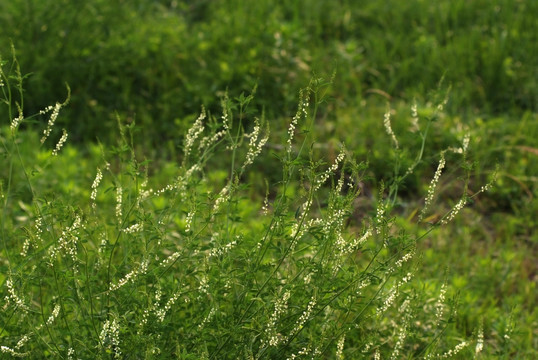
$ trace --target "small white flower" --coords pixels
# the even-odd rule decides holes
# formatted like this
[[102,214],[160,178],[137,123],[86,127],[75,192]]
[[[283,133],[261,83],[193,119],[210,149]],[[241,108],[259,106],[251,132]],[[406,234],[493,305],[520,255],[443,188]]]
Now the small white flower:
[[127,228],[126,228],[122,231],[127,234],[132,234],[137,233],[143,230],[143,225],[138,223],[136,223]]
[[260,132],[260,123],[259,119],[255,118],[255,125],[253,131],[247,136],[250,138],[245,162],[242,167],[243,170],[248,166],[253,163],[254,159],[260,154],[263,147],[268,140],[268,130],[265,137],[263,138],[257,143]]
[[438,357],[442,359],[445,358],[449,358],[455,355],[460,352],[463,348],[464,348],[469,344],[465,341],[462,342],[454,347],[454,349],[452,349],[445,353],[439,356]]
[[[46,140],[50,134],[52,130],[52,128],[59,114],[60,108],[61,110],[62,105],[58,103],[57,102],[52,110],[52,113],[50,117],[46,128],[43,132],[43,135],[41,139],[41,143],[43,144]],[[49,111],[50,107],[46,109]]]
[[444,168],[446,163],[444,152],[441,152],[441,157],[436,171],[428,189],[428,193],[425,200],[425,204],[421,212],[419,217],[419,221],[422,221],[423,217],[428,209],[428,208],[433,200],[434,194],[442,172]]
[[467,151],[470,140],[470,133],[466,133],[464,137],[462,142],[462,146],[463,152],[465,152]]
[[8,294],[5,298],[6,303],[14,303],[15,306],[21,310],[26,313],[28,310],[28,308],[23,299],[16,294],[14,287],[13,282],[11,278],[6,279],[6,285],[8,290]]
[[315,307],[316,303],[316,299],[312,298],[309,302],[306,309],[305,310],[301,315],[295,324],[294,328],[292,330],[287,338],[293,337],[294,336],[301,330],[302,330],[305,324],[309,319]]
[[114,353],[114,358],[118,359],[121,358],[121,351],[119,345],[120,344],[119,337],[119,328],[120,330],[119,324],[116,319],[111,320],[106,320],[104,324],[101,332],[99,337],[101,342],[105,348],[112,350]]
[[185,138],[184,153],[184,157],[185,161],[189,157],[191,149],[193,146],[196,140],[204,130],[203,120],[205,119],[206,115],[205,109],[206,108],[202,107],[201,113],[190,129],[189,129]]
[[278,321],[281,317],[288,309],[288,301],[290,297],[291,293],[288,291],[286,291],[281,298],[276,301],[274,306],[274,310],[272,314],[268,323],[265,328],[265,333],[266,339],[262,340],[264,344],[275,347],[283,341],[282,335],[276,333],[276,326]]
[[204,328],[206,324],[210,322],[212,318],[215,314],[216,312],[216,308],[212,308],[209,313],[203,321],[198,325],[198,329],[200,330]]
[[419,118],[417,108],[417,104],[415,100],[411,108],[411,117],[412,115],[411,122],[411,126],[410,130],[411,132],[415,132],[419,130]]
[[396,149],[400,148],[399,147],[398,141],[392,129],[390,120],[391,112],[390,107],[385,114],[384,117],[384,123],[385,129],[387,133],[391,138],[393,142]]
[[475,350],[475,354],[476,354],[480,353],[483,349],[484,338],[483,327],[483,318],[480,323],[477,336],[477,340]]
[[53,156],[57,156],[64,143],[66,142],[68,135],[65,129],[63,129],[63,134],[52,153]]
[[20,353],[13,349],[6,346],[1,346],[0,348],[0,352],[9,354],[14,357],[25,357],[29,355],[28,353]]
[[330,174],[334,173],[338,168],[339,164],[344,160],[345,156],[345,153],[343,148],[336,158],[333,164],[317,179],[316,178],[315,184],[313,190],[314,192],[318,190],[327,180],[329,178]]
[[404,263],[411,259],[414,255],[415,254],[414,251],[410,251],[409,253],[405,254],[402,258],[397,261],[396,261],[395,265],[398,267],[401,267],[403,264]]
[[448,215],[445,219],[441,220],[441,224],[445,225],[446,224],[455,218],[455,217],[463,208],[466,205],[467,199],[464,197],[454,206]]
[[340,360],[344,360],[343,351],[345,340],[345,335],[346,334],[342,335],[338,341],[337,345],[336,358],[336,359]]
[[29,238],[26,238],[23,244],[22,249],[20,253],[20,254],[22,257],[26,257],[29,249],[32,242],[33,241]]
[[20,123],[23,119],[23,117],[21,113],[19,116],[13,119],[10,126],[11,130],[12,131],[13,131],[18,128],[18,127]]
[[297,111],[290,124],[288,130],[288,138],[287,143],[288,147],[287,151],[290,156],[292,148],[292,143],[294,136],[296,127],[301,117],[307,117],[308,113],[309,102],[308,95],[305,96],[305,90],[300,90],[299,97],[299,105]]
[[194,208],[193,210],[188,213],[186,219],[185,231],[188,233],[191,231],[192,222],[196,211]]
[[15,349],[19,350],[27,343],[30,338],[30,336],[29,335],[25,335],[17,342],[17,346],[16,344]]
[[220,209],[221,205],[227,201],[228,201],[230,195],[228,194],[230,185],[225,185],[220,192],[218,197],[215,202],[213,208],[213,214],[215,214]]
[[436,315],[438,325],[441,322],[444,311],[445,305],[447,286],[446,288],[446,283],[443,283],[441,287],[440,293],[436,305]]
[[100,169],[101,168],[97,168],[97,173],[95,178],[93,182],[91,187],[92,191],[90,197],[90,198],[92,202],[92,207],[95,208],[95,202],[97,195],[97,188],[99,185],[102,179],[102,173]]
[[181,292],[176,292],[167,302],[163,308],[156,311],[157,318],[158,318],[160,322],[163,322],[166,314],[172,307],[177,300],[181,294]]
[[120,288],[130,282],[134,281],[138,275],[142,275],[146,273],[149,262],[148,260],[143,260],[138,267],[134,269],[128,273],[121,279],[119,281],[117,284],[111,284],[109,288],[109,291],[114,291]]
[[57,303],[54,308],[52,313],[49,317],[46,322],[47,325],[52,325],[55,320],[58,316],[60,311],[60,307]]
[[123,190],[121,186],[117,186],[116,191],[116,217],[121,223],[122,213],[122,196]]

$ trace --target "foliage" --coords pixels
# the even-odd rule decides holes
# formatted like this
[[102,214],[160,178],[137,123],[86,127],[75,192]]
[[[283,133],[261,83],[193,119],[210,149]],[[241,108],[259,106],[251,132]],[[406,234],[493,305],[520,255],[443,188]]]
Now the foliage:
[[64,97],[64,83],[68,82],[73,90],[71,105],[62,121],[64,126],[70,123],[72,139],[100,140],[112,144],[117,133],[113,114],[116,110],[129,122],[135,121],[146,129],[138,140],[148,147],[178,138],[175,122],[185,125],[203,103],[210,111],[218,111],[218,97],[225,89],[234,97],[258,84],[257,106],[266,108],[268,118],[278,119],[292,113],[296,94],[314,73],[330,73],[337,68],[335,83],[338,92],[334,94],[339,106],[357,107],[364,101],[374,101],[380,95],[410,102],[414,97],[421,101],[429,99],[426,92],[434,88],[443,74],[447,83],[453,86],[449,114],[500,114],[536,111],[538,67],[536,15],[538,3],[531,1],[498,0],[492,1],[363,1],[359,7],[352,1],[332,1],[304,0],[291,2],[257,1],[117,1],[94,0],[82,2],[13,0],[0,4],[0,25],[5,35],[0,40],[0,53],[9,53],[10,40],[18,46],[23,68],[33,72],[29,78],[27,110],[33,113]]
[[[7,56],[13,41],[27,75],[22,74],[16,56],[0,58],[0,201],[2,205],[0,243],[0,343],[2,355],[61,358],[348,358],[533,358],[538,357],[536,295],[538,145],[536,3],[527,1],[363,1],[258,1],[15,1],[0,2],[0,54]],[[327,82],[316,74],[333,74]]]
[[[283,169],[281,181],[269,184],[265,199],[250,199],[247,184],[243,180],[269,138],[264,117],[251,119],[256,124],[247,134],[240,123],[251,117],[253,95],[222,99],[222,115],[218,121],[203,110],[185,136],[183,161],[172,170],[163,169],[167,176],[150,176],[148,163],[137,157],[133,144],[132,127],[118,119],[120,136],[117,146],[92,150],[92,165],[77,161],[80,155],[72,148],[35,151],[37,137],[30,128],[22,132],[19,127],[33,117],[22,117],[2,130],[3,163],[2,270],[3,278],[2,353],[14,356],[47,356],[69,358],[119,358],[137,355],[147,358],[267,358],[380,356],[441,357],[456,354],[481,354],[484,333],[479,324],[473,334],[460,333],[454,325],[457,295],[451,293],[447,284],[422,284],[412,279],[422,270],[418,246],[433,232],[450,223],[461,209],[458,204],[445,212],[434,225],[419,220],[428,215],[433,197],[428,196],[420,217],[407,231],[393,215],[400,180],[421,164],[421,154],[404,172],[395,167],[396,177],[379,190],[374,212],[365,212],[348,227],[356,200],[361,198],[366,166],[354,162],[344,147],[327,165],[312,156],[312,126],[329,84],[316,77],[301,93],[297,111],[289,126],[286,140],[275,157]],[[215,152],[227,152],[231,160],[222,177],[206,166]],[[74,183],[42,181],[63,171],[66,180],[76,176]],[[466,145],[448,150],[466,158]],[[390,138],[393,134],[388,112],[384,123]],[[490,186],[486,185],[473,196],[461,195],[465,203]],[[393,137],[395,152],[402,155],[397,139]],[[423,143],[427,137],[424,127],[418,131]],[[438,180],[429,185],[434,194]],[[3,93],[9,101],[10,87]],[[424,119],[429,128],[431,119]]]

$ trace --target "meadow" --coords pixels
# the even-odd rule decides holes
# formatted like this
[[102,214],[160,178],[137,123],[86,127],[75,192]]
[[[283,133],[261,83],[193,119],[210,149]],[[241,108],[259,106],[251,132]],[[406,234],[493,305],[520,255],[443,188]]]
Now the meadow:
[[0,350],[3,358],[124,359],[530,359],[538,357],[537,269],[538,175],[538,2],[502,0],[450,1],[299,1],[293,2],[92,0],[87,2],[14,0],[0,3],[0,212]]

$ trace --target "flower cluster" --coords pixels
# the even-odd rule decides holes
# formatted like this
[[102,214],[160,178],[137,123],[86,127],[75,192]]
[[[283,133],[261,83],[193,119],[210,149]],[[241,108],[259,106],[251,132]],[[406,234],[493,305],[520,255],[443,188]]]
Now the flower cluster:
[[414,250],[411,251],[403,256],[403,257],[396,261],[395,265],[399,268],[400,267],[406,262],[413,258],[413,257],[415,254]]
[[408,275],[405,276],[398,282],[388,291],[388,295],[385,300],[382,306],[380,306],[377,310],[378,314],[381,314],[385,312],[394,302],[399,291],[399,289],[403,284],[407,283],[411,280],[412,276],[411,272],[406,274]]
[[174,253],[170,255],[160,263],[160,266],[168,266],[168,265],[173,263],[179,258],[180,254],[180,252],[174,252]]
[[436,304],[436,316],[438,325],[441,321],[443,316],[445,306],[446,296],[446,292],[447,288],[446,287],[446,282],[442,284],[440,292],[439,297]]
[[178,291],[168,300],[163,308],[156,311],[156,315],[160,322],[163,322],[166,314],[172,307],[175,303],[181,294],[182,293]]
[[408,329],[410,322],[412,318],[412,306],[410,306],[410,300],[408,296],[403,302],[401,306],[399,307],[398,312],[403,315],[402,317],[403,323],[399,326],[398,335],[398,339],[395,345],[394,345],[392,353],[390,359],[393,360],[400,359],[400,352],[402,349],[406,339],[408,335]]
[[452,349],[441,355],[439,355],[436,357],[442,359],[449,358],[450,358],[458,353],[464,348],[469,345],[469,343],[465,341],[463,341],[457,345]]
[[[285,360],[294,360],[300,357],[306,356],[307,355],[311,352],[310,347],[311,346],[305,346],[307,347],[303,347],[300,351],[295,354],[293,354]],[[315,358],[313,355],[312,358]]]
[[58,316],[60,311],[60,305],[56,304],[53,310],[53,311],[49,317],[46,322],[46,324],[50,326],[51,325],[53,324],[55,320]]
[[196,214],[196,210],[194,209],[188,213],[186,217],[185,224],[185,232],[189,233],[191,232],[191,228],[194,216]]
[[344,360],[343,351],[345,340],[345,334],[341,336],[337,343],[336,359],[339,360]]
[[470,141],[470,134],[471,133],[467,132],[464,137],[462,141],[462,148],[463,152],[466,152],[468,148]]
[[52,130],[52,128],[59,114],[59,112],[62,106],[60,103],[56,103],[54,107],[50,106],[48,107],[44,110],[40,111],[40,114],[44,114],[50,111],[52,111],[51,115],[47,124],[47,126],[43,132],[43,135],[40,141],[41,141],[42,145],[46,140],[50,134]]
[[198,326],[198,330],[200,330],[204,328],[211,320],[213,316],[214,316],[216,312],[216,308],[214,307],[213,307],[208,314],[204,319]]
[[376,225],[375,230],[376,234],[380,234],[385,217],[385,203],[382,198],[382,194],[380,194],[380,200],[377,207],[376,214],[376,219],[375,217]]
[[391,112],[390,107],[385,114],[384,117],[384,123],[385,129],[387,133],[391,138],[393,142],[396,149],[400,148],[399,147],[399,144],[395,134],[392,129],[390,120]]
[[309,302],[306,309],[305,310],[301,315],[295,324],[294,328],[292,330],[287,338],[288,339],[296,335],[299,331],[303,329],[304,326],[309,319],[315,307],[316,303],[316,298],[312,298]]
[[222,130],[217,132],[212,135],[206,136],[201,139],[199,143],[198,150],[201,150],[209,147],[215,143],[220,139],[226,134],[226,130]]
[[181,195],[185,196],[186,192],[186,188],[189,179],[190,179],[194,172],[201,171],[201,167],[200,164],[195,164],[187,170],[183,176],[178,176],[174,183],[166,185],[165,187],[158,190],[149,189],[141,191],[140,198],[142,200],[147,198],[152,195],[161,195],[168,191],[178,190]]
[[230,186],[229,184],[225,186],[224,186],[220,192],[219,195],[215,201],[213,208],[213,214],[217,213],[222,205],[223,203],[227,202],[230,196],[229,191]]
[[120,343],[119,338],[119,329],[120,329],[118,321],[115,319],[111,320],[106,320],[104,324],[101,332],[99,338],[102,345],[107,349],[112,350],[114,354],[114,358],[117,359],[121,358],[121,350],[119,346]]
[[330,174],[334,173],[338,168],[340,162],[342,162],[345,157],[345,153],[343,149],[336,158],[333,164],[317,179],[316,179],[313,191],[317,191],[327,180],[329,178]]
[[419,221],[422,221],[423,217],[427,210],[433,199],[435,190],[440,178],[443,169],[444,169],[446,162],[444,152],[441,152],[441,157],[436,171],[428,189],[428,191],[423,209],[422,209],[419,217]]
[[286,291],[281,298],[276,301],[274,306],[274,310],[270,318],[269,322],[265,328],[265,332],[266,340],[261,341],[265,344],[275,347],[284,340],[283,339],[282,335],[276,333],[276,325],[281,316],[287,311],[288,307],[288,301],[291,295],[289,291]]
[[446,224],[455,218],[455,217],[463,208],[466,204],[467,203],[467,199],[468,198],[464,197],[455,205],[447,216],[447,217],[441,220],[441,224],[445,225]]
[[17,295],[14,288],[12,279],[8,278],[6,281],[6,285],[8,290],[8,294],[5,298],[4,300],[5,300],[7,304],[13,303],[16,307],[24,312],[28,312],[28,307],[25,303],[23,299]]
[[108,243],[108,241],[106,237],[106,233],[103,232],[101,235],[101,241],[98,248],[98,254],[97,258],[96,265],[95,265],[97,269],[102,265],[103,257],[103,255]]
[[229,243],[221,247],[211,249],[208,254],[208,259],[213,258],[211,257],[216,257],[224,255],[230,251],[237,243],[237,240],[241,237],[237,236],[236,239]]
[[132,234],[137,233],[143,230],[143,224],[137,223],[134,224],[124,229],[123,230],[124,233],[128,234]]
[[58,153],[66,141],[68,136],[68,135],[65,129],[63,129],[63,133],[55,148],[52,152],[53,157],[58,155]]
[[109,291],[113,291],[117,290],[129,282],[132,282],[138,275],[142,275],[146,273],[149,264],[149,260],[143,260],[138,267],[134,269],[128,273],[116,284],[111,284],[109,288]]
[[374,360],[380,360],[381,358],[379,348],[376,348],[374,352]]
[[6,346],[1,346],[0,349],[1,352],[4,353],[9,354],[14,357],[25,357],[29,355],[29,353],[20,353],[16,350]]
[[399,359],[400,352],[402,348],[408,333],[407,328],[407,324],[403,324],[405,325],[401,326],[398,332],[398,339],[395,345],[394,346],[390,359],[393,360]]
[[184,150],[184,159],[186,160],[190,153],[191,149],[199,135],[203,132],[204,128],[203,121],[206,117],[206,113],[204,108],[202,106],[202,110],[199,116],[193,125],[188,131],[185,139]]
[[221,106],[223,110],[223,113],[221,117],[223,128],[225,132],[229,131],[230,127],[229,126],[229,108],[227,105],[228,98],[227,93],[221,100]]
[[341,257],[349,254],[356,250],[360,246],[365,243],[367,239],[371,236],[373,232],[371,227],[366,230],[362,236],[354,238],[352,241],[345,241],[340,232],[336,242],[336,245],[339,253],[339,257]]
[[304,115],[305,119],[308,115],[308,111],[309,103],[308,95],[305,96],[305,90],[301,90],[299,94],[299,105],[297,111],[290,124],[288,130],[288,138],[287,142],[288,148],[288,154],[291,154],[292,144],[295,132],[296,127],[300,118]]
[[417,105],[416,100],[411,107],[411,126],[410,131],[413,132],[417,132],[419,129],[419,118],[417,109]]
[[18,116],[12,120],[10,127],[10,128],[12,132],[16,130],[24,118],[22,110],[20,106],[18,105],[17,104],[18,110]]
[[475,354],[476,354],[480,353],[483,349],[484,338],[483,327],[483,319],[481,319],[478,331],[477,337],[477,341],[475,349]]
[[249,141],[248,150],[245,161],[242,167],[243,170],[248,166],[253,163],[254,159],[260,154],[263,147],[268,140],[269,136],[269,132],[267,130],[265,137],[258,142],[258,138],[260,133],[260,124],[259,119],[255,118],[255,125],[252,133],[247,136],[251,139]]
[[16,350],[20,350],[30,339],[30,335],[25,335],[20,338],[15,347]]
[[64,250],[65,254],[70,256],[72,261],[76,263],[77,253],[77,245],[79,238],[79,233],[80,229],[85,227],[82,224],[82,220],[80,215],[76,215],[75,219],[72,225],[67,227],[63,230],[61,235],[58,240],[57,245],[50,248],[49,253],[50,261],[49,265],[53,267],[54,261],[56,256],[60,250]]
[[23,244],[20,254],[22,257],[26,257],[29,249],[30,249],[30,245],[34,242],[33,241],[30,237],[26,237],[26,238]]
[[[293,249],[296,244],[298,240],[302,238],[306,231],[306,227],[304,225],[303,220],[301,217],[297,219],[297,221],[292,225],[291,229],[291,233],[290,235],[293,240],[293,243],[291,247]],[[312,199],[310,198],[304,203],[303,203],[301,211],[302,211],[302,214],[307,214],[310,210],[312,203]]]
[[96,176],[92,184],[91,189],[92,189],[91,193],[90,198],[92,202],[92,207],[95,208],[95,202],[97,195],[97,188],[99,185],[102,179],[102,173],[100,169],[98,167]]
[[200,279],[200,283],[198,287],[198,291],[203,294],[208,294],[209,292],[209,285],[208,280],[206,276],[202,276]]
[[123,190],[121,186],[119,184],[116,188],[116,209],[115,207],[116,218],[117,218],[119,222],[121,222],[122,214],[122,196]]
[[336,229],[341,229],[339,228],[343,227],[345,214],[347,213],[342,209],[328,209],[334,211],[330,211],[329,216],[323,221],[322,230],[324,233],[328,235]]

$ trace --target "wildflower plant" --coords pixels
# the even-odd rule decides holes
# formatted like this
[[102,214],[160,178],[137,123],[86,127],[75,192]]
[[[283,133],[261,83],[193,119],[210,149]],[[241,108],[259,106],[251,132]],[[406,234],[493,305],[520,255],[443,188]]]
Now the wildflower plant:
[[[442,285],[438,302],[432,303],[413,281],[420,268],[416,245],[435,228],[453,219],[461,209],[459,203],[436,224],[415,224],[422,229],[414,235],[397,228],[392,212],[400,181],[422,163],[422,149],[411,168],[403,171],[396,167],[395,181],[379,192],[377,212],[350,226],[356,198],[360,196],[367,166],[356,162],[345,147],[327,163],[314,157],[311,148],[316,114],[330,84],[316,77],[300,94],[297,114],[292,118],[280,153],[271,158],[264,156],[264,149],[269,140],[269,129],[263,114],[257,119],[251,106],[253,94],[222,100],[222,115],[216,118],[203,109],[183,142],[184,155],[165,184],[148,174],[147,165],[134,150],[132,126],[119,122],[120,135],[116,149],[103,151],[101,163],[87,172],[87,192],[74,202],[47,196],[30,176],[22,176],[31,194],[24,224],[16,224],[14,209],[18,195],[8,185],[17,172],[28,174],[29,166],[17,156],[17,131],[10,130],[11,138],[2,133],[3,145],[9,151],[10,171],[3,193],[1,258],[4,276],[0,278],[2,305],[0,336],[1,353],[13,356],[104,359],[130,357],[237,359],[353,358],[357,356],[397,359],[403,355],[448,357],[460,353],[473,354],[483,350],[483,334],[474,347],[469,339],[459,343],[441,337],[454,312],[444,310],[449,291]],[[283,178],[255,200],[248,199],[244,178],[259,159],[279,158]],[[220,159],[229,156],[224,179],[212,180],[208,167],[217,152]],[[397,152],[401,150],[387,114],[384,123]],[[59,107],[54,107],[44,132],[44,139],[51,133]],[[57,151],[50,164],[66,155]],[[424,143],[428,130],[417,131]],[[32,238],[31,246],[25,246],[21,238]],[[3,78],[4,97],[9,82]],[[428,190],[428,205],[435,200]]]

